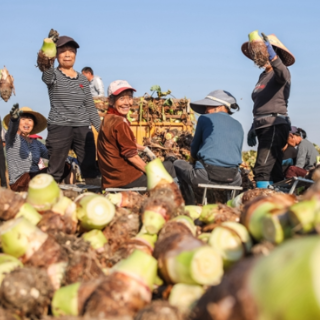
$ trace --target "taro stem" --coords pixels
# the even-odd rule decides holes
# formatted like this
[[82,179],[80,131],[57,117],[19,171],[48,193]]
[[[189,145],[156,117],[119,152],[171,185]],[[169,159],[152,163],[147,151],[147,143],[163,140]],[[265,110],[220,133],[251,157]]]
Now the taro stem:
[[187,314],[189,313],[194,305],[200,298],[204,293],[205,291],[202,287],[198,285],[194,285],[186,284],[179,283],[174,285],[170,293],[169,299],[169,303],[173,306],[177,307],[182,313]]
[[173,179],[164,167],[160,159],[158,158],[146,164],[147,183],[148,189],[149,190],[151,190],[160,184],[169,184],[173,182]]
[[219,283],[223,273],[223,267],[222,260],[218,252],[214,249],[207,246],[203,246],[192,250],[185,250],[176,255],[169,254],[166,258],[166,267],[169,278],[174,283],[196,284],[209,285],[215,285]]
[[107,242],[107,240],[102,231],[94,229],[95,230],[92,230],[83,234],[82,237],[85,241],[88,241],[93,249],[99,251],[97,252],[103,251],[104,246]]
[[58,184],[54,181],[53,177],[47,174],[39,174],[32,179],[29,184],[28,192],[26,201],[30,204],[39,212],[43,212],[51,209],[54,204],[59,200],[61,193]]
[[251,295],[254,299],[259,311],[259,319],[280,319],[285,320],[320,319],[320,240],[318,236],[308,236],[303,238],[288,240],[274,250],[266,257],[264,257],[257,261],[250,273],[248,285]]
[[300,202],[293,205],[289,208],[289,215],[290,221],[295,231],[303,233],[307,233],[313,230],[315,226],[316,218],[320,210],[318,201],[314,198],[310,200],[305,200]]
[[81,199],[78,203],[77,213],[77,217],[81,222],[81,226],[86,230],[98,229],[100,230],[104,228],[113,218],[115,214],[115,207],[109,200],[102,196],[93,194],[89,194],[81,198]]
[[124,259],[119,262],[112,268],[112,272],[122,273],[131,277],[138,280],[144,284],[152,291],[156,277],[157,271],[157,260],[153,257],[144,252],[139,250],[135,250],[128,258]]
[[209,240],[209,244],[222,256],[223,260],[225,266],[228,267],[232,264],[240,259],[246,255],[246,253],[250,251],[252,244],[250,237],[245,227],[237,222],[225,222],[215,228],[212,232]]

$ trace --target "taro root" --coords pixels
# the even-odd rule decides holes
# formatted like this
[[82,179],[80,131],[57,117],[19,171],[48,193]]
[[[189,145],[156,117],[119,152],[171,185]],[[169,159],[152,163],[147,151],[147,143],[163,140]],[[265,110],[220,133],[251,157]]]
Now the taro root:
[[54,291],[50,279],[45,270],[34,268],[21,268],[13,271],[6,276],[2,282],[0,291],[1,303],[4,308],[15,311],[19,316],[40,317],[47,314],[51,299]]
[[188,205],[184,207],[185,211],[193,220],[198,219],[202,211],[202,207],[200,206],[192,205]]
[[77,228],[77,224],[75,220],[73,219],[71,215],[67,214],[63,215],[56,213],[52,211],[48,211],[42,214],[42,218],[37,225],[42,231],[51,234],[61,231],[67,234],[75,234]]
[[26,203],[22,196],[10,190],[1,188],[0,191],[0,219],[5,221],[23,216],[25,218],[35,225],[41,220],[41,216],[30,204]]
[[146,164],[147,183],[148,189],[151,196],[158,197],[160,196],[167,197],[168,200],[173,202],[176,208],[183,207],[184,205],[184,200],[178,186],[170,175],[166,170],[163,165],[160,159],[156,159]]
[[2,308],[0,308],[0,320],[19,320],[22,319],[15,314],[15,313],[8,310],[6,310]]
[[85,315],[93,317],[98,317],[119,316],[126,315],[133,316],[147,304],[151,301],[151,292],[156,277],[157,261],[151,256],[141,251],[135,250],[128,258],[121,261],[113,268],[112,274],[105,279],[96,289],[91,296],[85,307],[86,310]]
[[139,210],[142,202],[143,196],[140,194],[136,192],[130,191],[125,191],[114,194],[110,193],[106,195],[106,198],[110,201],[116,206],[122,208],[128,208],[133,210],[136,212]]
[[184,318],[181,312],[176,307],[171,305],[171,304],[164,300],[155,300],[157,301],[153,301],[148,305],[138,312],[138,313],[135,318],[135,320],[183,320]]
[[206,245],[201,241],[195,238],[191,235],[176,233],[164,238],[156,243],[154,252],[154,256],[158,259],[160,275],[168,283],[179,283],[192,284],[213,285],[219,283],[223,273],[223,265],[222,258],[216,250]]
[[12,219],[16,216],[19,211],[21,207],[25,202],[25,200],[18,194],[10,190],[2,188],[0,188],[0,219],[6,221]]
[[[246,258],[233,266],[224,276],[220,284],[219,285],[210,287],[197,303],[190,315],[190,320],[211,320],[215,319],[224,320],[254,320],[259,319],[254,299],[248,287],[248,279],[256,260],[252,258]],[[260,281],[265,281],[262,277]],[[269,318],[273,320],[277,318]]]
[[134,237],[138,234],[140,227],[140,220],[138,215],[134,213],[131,213],[127,215],[119,215],[113,219],[107,227],[102,231],[107,240],[111,250],[111,252],[115,252],[116,250],[130,239]]
[[63,249],[67,259],[68,263],[65,272],[65,276],[63,282],[66,285],[71,284],[76,282],[87,281],[103,276],[103,272],[101,268],[97,259],[96,254],[90,247],[90,243],[86,241],[82,238],[79,238],[74,235],[68,235],[60,232],[55,235],[55,239]]
[[245,256],[251,250],[252,244],[250,236],[246,228],[242,225],[236,222],[228,221],[230,222],[225,222],[219,225],[213,230],[211,234],[208,243],[221,255],[225,267],[228,267]]
[[54,316],[73,315],[77,316],[83,314],[85,305],[87,301],[91,295],[100,283],[102,279],[97,279],[81,283],[79,282],[60,288],[54,294],[51,305],[51,309]]
[[0,95],[2,99],[6,102],[8,101],[12,94],[12,92],[13,92],[15,96],[14,80],[13,76],[11,76],[5,66],[4,67],[1,71],[0,69]]
[[31,179],[29,184],[26,202],[30,204],[39,212],[44,212],[50,210],[58,201],[61,196],[61,192],[59,187],[51,175],[47,174],[40,174]]
[[38,51],[37,63],[37,67],[43,72],[49,69],[54,65],[54,61],[56,57],[57,53],[56,45],[53,38],[54,37],[44,38],[43,44],[39,52]]
[[187,284],[179,283],[174,285],[170,293],[169,298],[168,300],[171,305],[177,307],[180,311],[183,314],[188,315],[190,312],[193,306],[200,298],[204,293],[205,291],[203,287],[198,285],[193,285]]
[[32,266],[46,269],[54,287],[58,288],[61,282],[65,269],[67,260],[63,250],[59,244],[52,238],[31,223],[23,217],[19,217],[19,218],[5,222],[0,228],[0,236],[3,252],[20,259],[25,264]]
[[165,223],[159,234],[158,241],[162,241],[163,239],[172,235],[173,234],[179,233],[180,234],[193,235],[193,234],[189,227],[185,224],[180,221],[174,220],[169,220],[169,221]]
[[21,261],[14,257],[6,254],[0,254],[0,284],[1,284],[5,276],[12,271],[18,268],[22,268],[23,267],[23,263],[22,265]]
[[154,244],[157,240],[157,236],[156,235],[152,235],[140,233],[135,237],[130,239],[126,242],[121,245],[111,256],[106,262],[107,266],[110,267],[112,266],[121,260],[126,258],[136,250],[139,250],[144,252],[150,255],[152,255],[153,250],[154,248]]
[[272,214],[272,212],[279,212],[279,210],[287,210],[290,206],[296,202],[296,196],[280,193],[276,193],[268,196],[262,196],[255,198],[251,201],[246,204],[241,215],[240,220],[242,224],[246,227],[255,240],[259,241],[263,239],[263,218],[268,214]]
[[259,35],[257,30],[252,32],[249,35],[249,45],[248,45],[250,53],[252,57],[255,64],[261,68],[265,66],[269,61],[269,56],[266,45],[262,38]]
[[223,204],[211,204],[207,205],[203,205],[201,213],[198,219],[202,222],[207,224],[212,223],[220,223],[226,221],[238,221],[240,220],[240,216],[237,210],[229,207]]

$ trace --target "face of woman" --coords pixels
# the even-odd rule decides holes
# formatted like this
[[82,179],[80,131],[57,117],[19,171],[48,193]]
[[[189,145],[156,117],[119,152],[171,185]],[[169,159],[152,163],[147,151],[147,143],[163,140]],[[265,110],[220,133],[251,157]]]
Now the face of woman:
[[125,116],[127,115],[131,108],[133,104],[133,93],[131,90],[128,90],[124,91],[117,96],[116,97],[113,106],[119,113]]
[[34,122],[32,118],[27,116],[25,117],[22,116],[20,119],[19,126],[19,133],[21,134],[28,135],[32,131],[34,126]]
[[300,143],[302,139],[300,136],[295,135],[291,133],[290,133],[287,141],[288,145],[291,145],[289,146],[295,147],[300,144]]
[[59,63],[60,67],[65,68],[72,68],[74,65],[76,57],[76,50],[75,48],[71,46],[65,45],[66,46],[59,47],[57,50],[57,59]]

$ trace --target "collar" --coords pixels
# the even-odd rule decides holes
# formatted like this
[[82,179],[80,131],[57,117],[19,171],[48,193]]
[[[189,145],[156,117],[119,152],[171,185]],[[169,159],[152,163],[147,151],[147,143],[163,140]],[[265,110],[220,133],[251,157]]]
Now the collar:
[[113,107],[109,107],[107,111],[107,114],[111,114],[120,116],[124,118],[129,126],[130,126],[130,122],[127,120],[126,116],[125,116],[121,114],[115,109]]

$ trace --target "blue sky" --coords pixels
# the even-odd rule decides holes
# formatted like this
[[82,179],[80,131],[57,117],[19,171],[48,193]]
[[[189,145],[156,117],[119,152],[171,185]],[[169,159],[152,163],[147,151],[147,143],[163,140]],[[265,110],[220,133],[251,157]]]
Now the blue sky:
[[320,144],[319,125],[319,76],[320,26],[319,21],[320,1],[298,1],[280,0],[259,1],[170,0],[159,1],[145,0],[130,0],[120,1],[101,0],[91,1],[76,0],[37,1],[33,0],[23,1],[1,1],[1,23],[0,68],[5,64],[15,79],[16,95],[6,103],[0,99],[0,114],[2,118],[10,109],[13,103],[19,102],[21,106],[28,106],[47,115],[49,111],[49,101],[46,87],[41,80],[41,72],[35,68],[37,53],[51,28],[58,30],[61,35],[71,36],[80,44],[75,69],[80,72],[83,66],[91,66],[97,75],[101,76],[106,88],[111,81],[118,79],[125,79],[137,89],[137,96],[149,91],[152,85],[158,84],[165,90],[170,89],[175,97],[180,98],[185,96],[193,100],[201,99],[211,91],[217,89],[224,89],[231,92],[237,99],[242,110],[233,116],[240,121],[247,133],[252,121],[252,106],[251,93],[261,72],[240,50],[241,44],[247,40],[247,34],[256,29],[267,34],[275,33],[296,57],[296,62],[290,69],[292,76],[292,84],[288,110],[293,124],[306,130],[310,141]]

